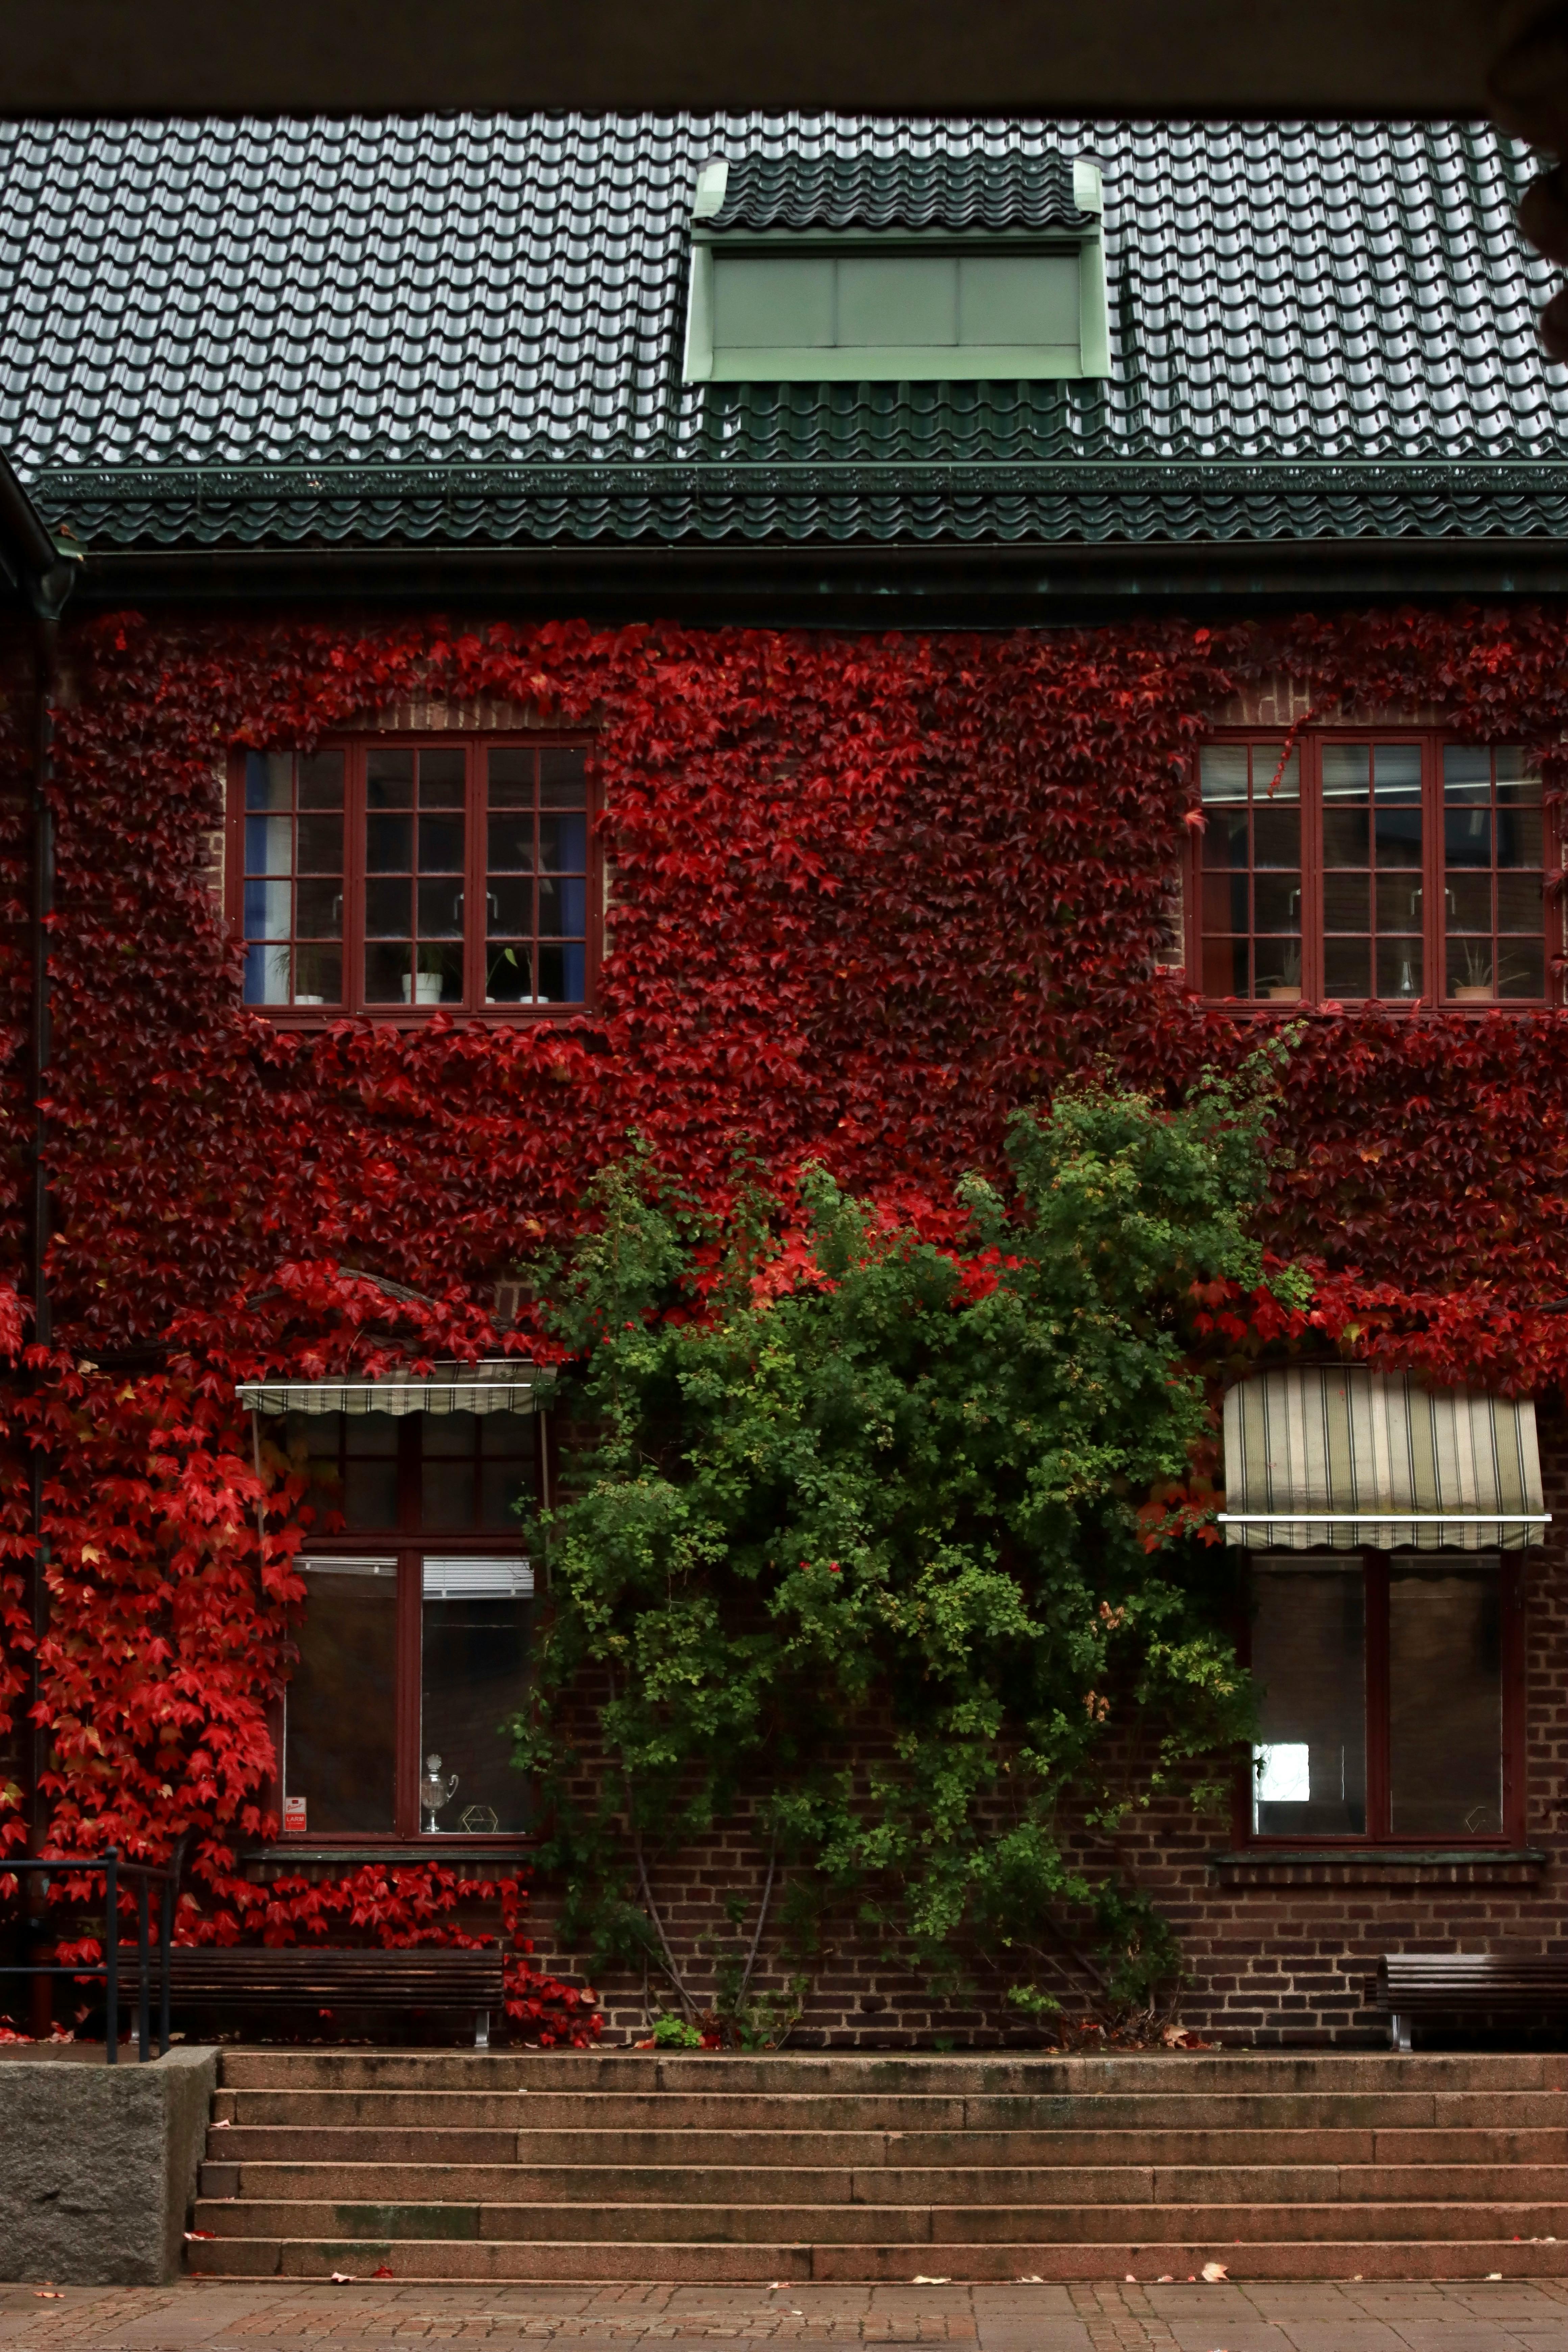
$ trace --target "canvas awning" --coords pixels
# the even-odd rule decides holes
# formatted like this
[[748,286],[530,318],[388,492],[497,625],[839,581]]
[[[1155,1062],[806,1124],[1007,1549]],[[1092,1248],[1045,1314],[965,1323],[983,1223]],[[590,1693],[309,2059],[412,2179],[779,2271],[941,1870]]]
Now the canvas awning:
[[529,1413],[537,1410],[554,1378],[553,1370],[516,1359],[501,1359],[471,1365],[438,1364],[426,1376],[384,1375],[375,1380],[296,1381],[278,1380],[240,1383],[236,1393],[241,1405],[268,1414],[342,1412],[361,1415],[380,1412],[399,1416],[419,1412],[441,1414]]
[[1409,1377],[1381,1375],[1361,1367],[1269,1368],[1233,1385],[1225,1399],[1226,1508],[1218,1515],[1228,1543],[1255,1549],[1519,1549],[1541,1540],[1551,1516],[1544,1512],[1533,1402],[1479,1391],[1429,1391]]

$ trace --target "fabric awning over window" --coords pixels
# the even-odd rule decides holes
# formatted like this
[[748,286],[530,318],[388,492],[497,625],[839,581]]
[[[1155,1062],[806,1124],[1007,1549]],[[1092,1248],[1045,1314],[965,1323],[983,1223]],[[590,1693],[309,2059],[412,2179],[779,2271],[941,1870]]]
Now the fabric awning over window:
[[1226,1395],[1224,1415],[1226,1503],[1220,1516],[1227,1543],[1257,1549],[1521,1549],[1542,1539],[1550,1516],[1544,1512],[1533,1403],[1478,1391],[1428,1391],[1408,1377],[1384,1376],[1355,1366],[1268,1369],[1236,1384]]
[[484,1361],[474,1365],[437,1364],[427,1377],[387,1375],[374,1381],[269,1381],[240,1384],[236,1392],[242,1406],[265,1413],[384,1412],[400,1416],[417,1412],[443,1414],[532,1413],[555,1379],[553,1371],[513,1358]]

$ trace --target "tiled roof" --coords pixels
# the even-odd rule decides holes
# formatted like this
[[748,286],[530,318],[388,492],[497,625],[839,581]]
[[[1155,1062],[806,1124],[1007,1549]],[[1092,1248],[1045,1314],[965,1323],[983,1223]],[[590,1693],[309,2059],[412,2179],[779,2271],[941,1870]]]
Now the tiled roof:
[[[1532,320],[1550,274],[1521,247],[1510,212],[1528,164],[1522,150],[1485,125],[1207,126],[878,121],[846,118],[451,118],[398,121],[0,123],[0,437],[47,512],[97,543],[416,542],[1176,541],[1568,534],[1568,373],[1542,358]],[[991,220],[1070,199],[1072,161],[1092,157],[1104,170],[1112,362],[1110,380],[983,384],[685,384],[679,371],[689,219],[697,170],[716,155],[732,163],[723,217],[836,218],[846,209]]]
[[1091,222],[1075,203],[1071,161],[1060,154],[1031,149],[1003,153],[743,153],[731,163],[723,203],[710,223],[714,229],[884,229],[889,227],[994,230],[1089,227]]

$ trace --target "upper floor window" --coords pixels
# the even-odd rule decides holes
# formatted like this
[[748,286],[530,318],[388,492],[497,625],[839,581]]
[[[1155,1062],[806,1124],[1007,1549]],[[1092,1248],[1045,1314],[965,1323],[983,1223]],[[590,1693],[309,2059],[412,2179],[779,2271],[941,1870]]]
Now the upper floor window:
[[1393,733],[1304,737],[1288,756],[1281,738],[1212,742],[1199,755],[1204,823],[1189,919],[1189,964],[1205,996],[1221,1002],[1542,1004],[1551,982],[1545,887],[1549,848],[1541,774],[1519,748],[1457,746],[1431,737]]
[[1110,373],[1100,170],[1090,159],[1020,152],[1007,159],[896,158],[867,176],[862,159],[832,155],[717,159],[702,168],[695,194],[684,374],[689,382],[898,382],[1096,377]]
[[230,841],[231,914],[244,930],[246,1003],[320,1018],[335,1014],[526,1013],[587,1003],[597,942],[585,751],[581,745],[447,739],[437,742],[383,741],[327,746],[312,753],[247,753],[234,781]]

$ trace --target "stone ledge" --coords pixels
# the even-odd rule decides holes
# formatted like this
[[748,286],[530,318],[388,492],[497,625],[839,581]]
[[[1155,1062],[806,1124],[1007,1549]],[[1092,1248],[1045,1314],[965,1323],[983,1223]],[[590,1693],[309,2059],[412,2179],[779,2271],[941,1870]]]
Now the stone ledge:
[[1210,1868],[1224,1885],[1234,1888],[1293,1886],[1327,1888],[1386,1885],[1402,1886],[1537,1886],[1544,1874],[1550,1860],[1544,1850],[1524,1847],[1514,1849],[1366,1849],[1363,1851],[1273,1848],[1215,1853],[1208,1857]]

